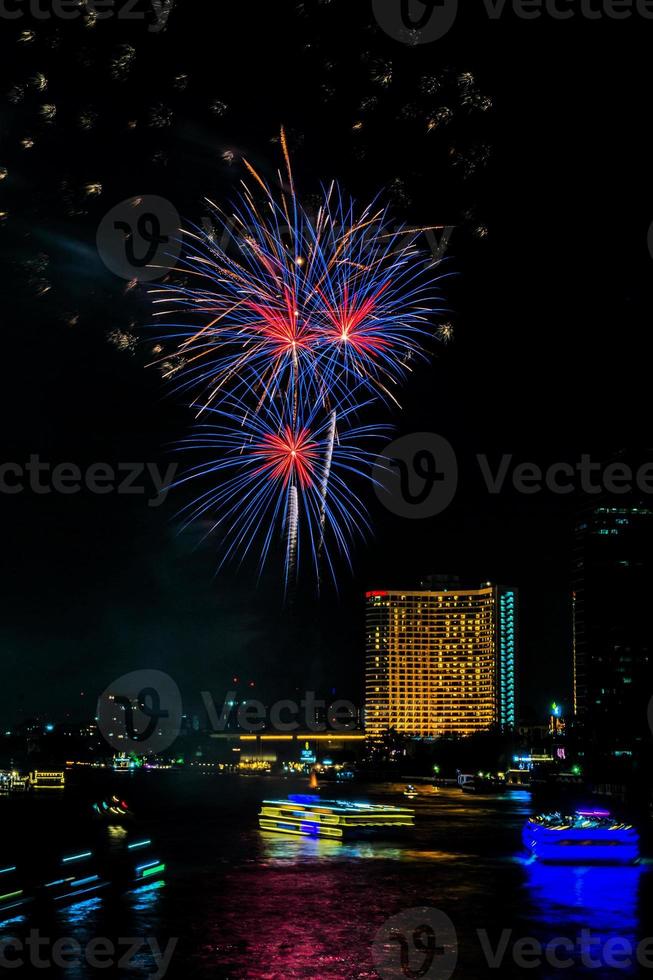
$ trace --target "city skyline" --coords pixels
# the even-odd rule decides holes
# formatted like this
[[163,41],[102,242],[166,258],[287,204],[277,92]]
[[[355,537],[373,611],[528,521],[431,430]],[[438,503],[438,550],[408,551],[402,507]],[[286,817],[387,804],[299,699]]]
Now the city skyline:
[[[91,466],[149,462],[163,476],[176,461],[167,446],[187,431],[189,417],[148,364],[157,359],[147,282],[135,287],[108,270],[97,256],[96,229],[112,208],[143,188],[168,200],[180,216],[207,228],[202,193],[224,203],[234,199],[247,159],[271,181],[280,157],[279,124],[286,127],[297,189],[309,197],[330,173],[362,202],[378,190],[410,226],[445,225],[424,238],[446,274],[447,330],[435,347],[433,363],[416,367],[396,422],[398,437],[429,431],[449,441],[459,463],[458,491],[446,511],[419,520],[403,519],[370,498],[371,536],[352,552],[353,571],[338,567],[338,595],[325,591],[319,602],[299,588],[296,610],[284,618],[278,584],[250,564],[214,578],[217,556],[199,528],[180,535],[176,515],[188,499],[181,487],[150,507],[156,489],[149,477],[142,493],[37,493],[27,486],[0,498],[8,512],[3,649],[15,686],[0,694],[0,710],[11,714],[71,708],[130,667],[166,668],[188,690],[225,689],[233,673],[246,673],[274,696],[281,670],[292,687],[337,687],[362,700],[361,675],[352,682],[350,667],[361,646],[361,595],[380,582],[412,588],[434,569],[450,569],[466,580],[516,581],[521,593],[523,638],[522,705],[539,715],[552,700],[572,702],[570,568],[577,495],[516,493],[511,476],[518,465],[576,465],[584,455],[606,462],[626,440],[646,445],[644,360],[629,357],[640,334],[650,289],[647,217],[637,208],[637,188],[647,172],[633,152],[633,180],[623,189],[597,181],[580,196],[551,166],[548,134],[565,133],[587,174],[599,155],[616,172],[622,154],[596,134],[588,144],[576,131],[577,106],[558,77],[546,85],[545,48],[525,60],[515,46],[509,63],[498,65],[479,41],[461,49],[448,37],[442,65],[432,67],[430,46],[412,49],[372,31],[362,10],[343,39],[335,10],[283,11],[282,47],[317,52],[332,64],[327,83],[319,56],[302,55],[302,91],[278,73],[266,37],[278,30],[270,13],[257,23],[252,41],[261,96],[255,113],[233,74],[221,68],[209,79],[217,94],[199,101],[188,92],[206,89],[207,80],[172,72],[168,111],[141,115],[142,152],[132,152],[128,172],[121,165],[115,133],[131,133],[141,85],[154,105],[156,69],[149,52],[137,77],[117,61],[111,71],[126,75],[120,84],[86,68],[89,93],[114,84],[116,104],[97,118],[79,104],[80,128],[65,116],[42,130],[47,152],[26,153],[19,142],[32,127],[30,102],[14,102],[16,140],[2,188],[11,199],[2,232],[16,257],[7,285],[31,331],[10,330],[8,358],[17,367],[3,386],[11,424],[5,461],[24,468],[34,453],[53,469],[69,462],[86,474]],[[543,152],[528,156],[539,192],[524,213],[525,176],[513,184],[474,144],[517,155],[523,131]],[[78,178],[91,188],[81,208],[67,182],[91,143],[93,170],[112,162],[114,176]],[[53,92],[78,103],[64,81],[55,50],[43,42],[42,67]],[[580,23],[556,36],[569,79],[583,81],[575,56]],[[512,456],[511,470],[499,493],[488,492],[476,459],[481,453],[497,475],[505,453]],[[573,274],[562,264],[543,295],[539,275],[561,246],[576,252]],[[638,140],[629,109],[620,104],[618,127],[622,146],[634,148]],[[18,86],[30,45],[16,44],[7,65]],[[601,74],[591,120],[615,94]],[[70,256],[94,254],[84,288]],[[303,124],[312,105],[320,105],[326,124],[318,130]],[[610,350],[610,399],[602,397],[602,358]],[[163,30],[156,40],[175,62],[173,34]],[[603,34],[592,54],[597,67],[611,49]],[[113,65],[112,41],[97,35],[105,64]],[[188,40],[192,24],[177,10],[175,30]],[[565,211],[564,234],[547,216]],[[174,120],[191,118],[191,142]],[[594,191],[612,199],[597,215]],[[61,683],[53,690],[47,675],[55,663]],[[346,45],[345,54],[327,53],[333,39]],[[44,186],[41,197],[24,193],[30,182]],[[77,24],[61,43],[76,47]],[[605,239],[622,243],[616,253],[602,247]],[[29,238],[13,220],[22,211]],[[551,98],[557,106],[555,121],[545,112]],[[503,27],[521,38],[524,24]],[[20,375],[29,363],[29,386]]]

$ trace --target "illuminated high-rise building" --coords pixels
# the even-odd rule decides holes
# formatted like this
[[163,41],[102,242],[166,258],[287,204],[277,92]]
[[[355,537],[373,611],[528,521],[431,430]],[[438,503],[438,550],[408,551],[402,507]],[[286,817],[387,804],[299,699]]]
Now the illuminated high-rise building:
[[653,631],[649,606],[653,592],[653,508],[645,503],[636,504],[613,498],[595,502],[586,508],[576,523],[573,577],[573,614],[574,708],[576,714],[596,736],[610,740],[622,737],[648,735],[647,706],[653,692]]
[[437,590],[403,591],[374,591],[366,593],[366,688],[365,727],[368,734],[377,735],[390,729],[413,736],[432,737],[448,734],[468,735],[497,726],[513,726],[516,720],[517,594],[515,589],[487,583],[477,589],[464,588],[457,584]]

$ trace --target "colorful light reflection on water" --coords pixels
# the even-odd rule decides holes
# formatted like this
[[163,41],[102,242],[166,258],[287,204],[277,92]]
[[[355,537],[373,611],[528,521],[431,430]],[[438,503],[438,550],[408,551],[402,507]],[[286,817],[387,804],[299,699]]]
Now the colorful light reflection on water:
[[[342,842],[278,835],[259,830],[257,816],[261,800],[299,790],[290,780],[278,783],[264,779],[195,779],[157,774],[134,779],[130,797],[143,820],[134,839],[155,839],[158,855],[169,864],[165,882],[147,883],[116,898],[107,893],[58,911],[48,935],[74,935],[82,944],[96,936],[153,936],[164,946],[171,937],[181,937],[167,978],[185,980],[371,980],[376,977],[370,949],[376,934],[389,918],[419,905],[441,910],[452,919],[458,935],[459,955],[453,980],[477,980],[486,975],[502,980],[529,976],[551,980],[560,976],[631,977],[635,970],[583,966],[578,948],[573,954],[578,963],[564,971],[547,965],[526,971],[515,964],[511,949],[520,938],[533,937],[544,945],[559,936],[576,938],[586,927],[599,942],[621,937],[632,944],[653,932],[647,910],[653,908],[650,867],[575,867],[546,865],[526,859],[520,832],[532,808],[530,794],[523,790],[487,797],[446,790],[413,800],[417,815],[416,828],[390,840],[377,837]],[[509,948],[499,968],[490,971],[476,932],[485,929],[495,950],[504,929],[511,932]],[[369,787],[370,802],[404,803],[398,787]],[[114,974],[130,980],[152,973],[156,967],[145,951],[134,972]],[[82,967],[67,980],[92,980],[96,975]],[[30,920],[0,930],[0,935],[30,929]],[[351,800],[361,799],[361,788],[351,786]]]
[[[546,864],[532,859],[524,863],[532,908],[533,934],[544,946],[561,936],[574,942],[574,950],[568,954],[574,961],[574,975],[587,973],[593,976],[615,975],[613,956],[619,940],[623,941],[624,949],[633,951],[631,966],[626,964],[627,955],[616,971],[622,976],[637,975],[636,950],[640,938],[639,888],[646,869],[642,866],[575,866]],[[551,966],[550,973],[545,971],[542,976],[559,976],[561,969]],[[583,930],[588,931],[584,941]]]

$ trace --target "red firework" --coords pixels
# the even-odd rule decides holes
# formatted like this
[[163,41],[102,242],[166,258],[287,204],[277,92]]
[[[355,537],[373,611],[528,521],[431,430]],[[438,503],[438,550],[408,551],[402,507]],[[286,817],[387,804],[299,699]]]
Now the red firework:
[[287,425],[281,435],[266,434],[262,442],[254,447],[254,455],[265,462],[256,470],[254,475],[264,473],[274,480],[282,480],[284,487],[295,477],[303,490],[313,485],[315,470],[315,463],[319,455],[319,446],[313,439],[309,430],[302,429],[296,433]]
[[259,302],[247,301],[246,306],[260,317],[259,331],[261,337],[272,349],[273,353],[279,356],[292,353],[298,350],[308,350],[315,339],[315,333],[306,326],[299,323],[299,311],[293,296],[285,289],[283,302],[278,305],[265,304]]
[[374,328],[374,313],[377,302],[391,283],[386,282],[372,295],[361,301],[357,300],[359,295],[355,294],[350,299],[347,285],[345,285],[342,303],[336,306],[330,305],[320,289],[320,294],[325,303],[325,312],[329,325],[324,333],[330,343],[350,344],[359,354],[377,355],[390,345],[389,340],[381,334],[382,326],[379,322]]

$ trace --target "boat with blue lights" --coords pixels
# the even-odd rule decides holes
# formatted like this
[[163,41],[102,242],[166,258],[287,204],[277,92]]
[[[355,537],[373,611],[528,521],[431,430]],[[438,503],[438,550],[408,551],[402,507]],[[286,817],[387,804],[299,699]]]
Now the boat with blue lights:
[[533,857],[543,862],[558,863],[593,864],[633,864],[639,859],[639,834],[633,826],[613,818],[607,810],[588,809],[575,811],[571,816],[556,812],[534,816],[528,820],[523,830],[523,840]]
[[57,905],[74,903],[94,897],[100,892],[109,887],[109,882],[100,873],[97,857],[93,850],[89,849],[66,854],[48,868],[47,880],[39,884],[36,889],[37,902]]
[[21,877],[15,864],[0,868],[0,920],[4,922],[7,918],[14,917],[31,899],[26,895]]
[[282,800],[264,800],[259,815],[259,824],[262,830],[297,836],[338,840],[366,831],[386,831],[414,827],[414,810],[403,807],[336,800],[321,800],[318,796],[294,795]]
[[15,917],[28,915],[36,920],[52,914],[52,910],[102,898],[114,902],[126,893],[164,887],[167,867],[152,839],[131,834],[123,828],[114,825],[108,839],[91,845],[68,849],[62,853],[47,852],[27,855],[15,864],[0,864],[0,924],[12,921]]

